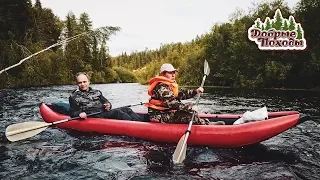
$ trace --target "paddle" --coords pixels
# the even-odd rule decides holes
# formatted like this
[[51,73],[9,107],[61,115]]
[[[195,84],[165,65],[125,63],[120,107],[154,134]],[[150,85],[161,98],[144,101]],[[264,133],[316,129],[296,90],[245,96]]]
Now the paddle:
[[[22,140],[36,135],[43,131],[48,127],[52,125],[53,125],[66,122],[73,120],[79,119],[81,117],[75,117],[67,119],[66,119],[50,123],[33,121],[34,122],[26,122],[9,125],[6,129],[6,131],[5,133],[8,140],[12,142]],[[118,109],[126,107],[130,107],[134,106],[143,105],[144,103],[140,102],[142,103],[137,104],[124,106],[116,108],[114,109]],[[100,112],[97,112],[89,114],[86,116],[91,116],[99,114],[103,112],[104,111]]]
[[[175,150],[175,151],[173,155],[173,162],[176,163],[181,163],[184,161],[186,154],[187,145],[187,141],[189,136],[192,124],[195,116],[195,112],[193,112],[192,118],[189,124],[188,128],[185,133],[180,139]],[[207,61],[205,59],[204,66],[204,74],[202,82],[200,87],[203,87],[206,77],[208,76],[210,72],[210,68]],[[198,105],[200,97],[200,94],[199,94],[196,100],[196,106]]]

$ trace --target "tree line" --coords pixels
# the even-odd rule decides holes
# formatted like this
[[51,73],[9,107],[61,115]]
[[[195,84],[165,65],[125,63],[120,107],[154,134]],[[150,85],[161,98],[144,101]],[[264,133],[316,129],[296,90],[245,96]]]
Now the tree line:
[[62,35],[68,37],[73,37],[83,33],[84,35],[58,47],[58,46],[31,58],[20,65],[0,74],[0,88],[25,87],[51,85],[70,84],[74,83],[74,75],[78,72],[83,71],[88,72],[91,76],[91,81],[95,83],[122,82],[127,82],[121,77],[126,76],[129,82],[135,82],[136,80],[133,74],[122,68],[113,68],[111,62],[111,58],[108,52],[108,47],[106,43],[111,35],[121,30],[120,27],[111,26],[107,26],[97,29],[93,29],[92,22],[88,14],[83,12],[78,18],[71,12],[67,14],[64,20],[59,19],[49,8],[43,8],[39,0],[32,4],[31,0],[1,0],[0,3],[0,70],[18,63],[22,59],[51,45],[61,41]]
[[[284,0],[274,0],[253,5],[248,13],[237,9],[227,22],[214,25],[208,33],[197,36],[187,42],[179,42],[161,45],[158,49],[129,53],[123,53],[116,57],[110,57],[107,42],[111,34],[112,36],[122,29],[114,26],[107,26],[97,29],[93,29],[92,22],[88,14],[84,13],[77,17],[71,12],[62,20],[55,16],[51,9],[42,7],[40,0],[32,4],[31,0],[0,0],[0,70],[17,63],[22,59],[51,45],[62,40],[64,36],[72,37],[83,33],[87,34],[38,55],[18,66],[0,74],[0,88],[7,88],[52,85],[69,84],[74,83],[74,73],[81,71],[87,71],[92,77],[91,82],[96,83],[125,82],[139,82],[146,84],[148,80],[159,73],[159,69],[162,63],[170,63],[179,68],[178,79],[179,83],[185,85],[198,85],[202,79],[203,71],[203,63],[206,58],[211,68],[211,75],[207,78],[206,85],[235,87],[256,88],[318,88],[320,83],[320,49],[319,45],[320,35],[320,22],[318,18],[320,14],[320,0],[300,0],[293,9],[290,9]],[[248,39],[248,29],[253,25],[265,29],[272,27],[277,29],[288,30],[292,29],[295,22],[299,23],[304,31],[304,36],[307,42],[307,49],[303,51],[260,51],[256,44]],[[275,20],[271,24],[270,19],[274,16],[277,9],[281,9],[282,17],[289,20],[281,23],[279,14],[275,16]],[[266,22],[266,26],[261,26],[262,22]],[[289,16],[296,18],[294,23],[291,17]],[[302,34],[300,29],[297,34]],[[254,21],[260,18],[260,22]]]
[[[320,17],[320,0],[300,0],[293,9],[290,9],[284,0],[275,0],[252,5],[248,13],[238,10],[232,14],[229,21],[221,24],[215,24],[209,33],[196,37],[189,42],[181,43],[181,42],[162,45],[160,48],[153,50],[147,50],[140,52],[134,52],[130,54],[123,53],[119,56],[112,59],[115,66],[122,66],[134,70],[141,83],[147,83],[150,78],[157,74],[162,63],[168,62],[179,68],[178,79],[181,84],[188,85],[198,85],[202,78],[203,72],[203,62],[206,58],[211,68],[211,73],[205,85],[250,88],[302,88],[307,89],[314,88],[318,88],[320,84],[320,22],[318,17]],[[301,24],[297,30],[298,38],[302,37],[301,26],[304,31],[304,36],[307,42],[307,49],[303,51],[263,51],[259,50],[256,44],[248,39],[248,29],[254,24],[263,30],[272,28],[286,30],[293,30],[296,22]],[[273,18],[277,9],[281,10],[282,17],[277,13],[274,20],[271,24],[270,18]],[[282,24],[281,18],[289,19]],[[266,26],[262,26],[261,22],[266,22]],[[291,16],[295,17],[295,23]],[[256,21],[259,17],[260,22]]]

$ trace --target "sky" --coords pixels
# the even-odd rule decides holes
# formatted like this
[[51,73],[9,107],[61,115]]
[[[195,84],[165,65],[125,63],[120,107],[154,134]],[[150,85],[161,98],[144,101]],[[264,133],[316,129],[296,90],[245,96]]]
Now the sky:
[[[261,0],[41,0],[42,6],[53,10],[53,13],[63,20],[64,20],[68,12],[72,11],[78,19],[81,13],[86,12],[91,19],[94,28],[105,26],[119,26],[122,30],[116,34],[111,36],[108,42],[110,56],[116,56],[124,52],[130,53],[136,51],[142,51],[146,49],[154,49],[158,48],[163,44],[179,42],[185,42],[190,41],[198,35],[204,34],[209,32],[214,24],[228,22],[231,15],[238,9],[246,11],[253,7],[252,2],[261,2]],[[291,8],[295,6],[298,0],[285,0]]]

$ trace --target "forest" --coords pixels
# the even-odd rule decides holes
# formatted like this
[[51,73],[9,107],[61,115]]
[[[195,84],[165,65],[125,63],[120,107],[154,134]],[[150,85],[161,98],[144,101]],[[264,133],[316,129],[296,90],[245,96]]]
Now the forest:
[[[197,86],[203,78],[203,61],[207,60],[211,68],[211,72],[206,82],[206,86],[218,86],[238,88],[284,88],[307,89],[319,89],[320,83],[320,43],[320,0],[300,0],[291,10],[285,0],[274,0],[252,5],[249,12],[238,9],[232,14],[227,22],[215,24],[207,34],[198,35],[186,42],[173,42],[169,44],[163,44],[157,49],[128,53],[124,52],[120,55],[115,57],[110,56],[107,43],[111,35],[116,36],[117,32],[121,31],[121,27],[107,26],[93,29],[93,23],[88,14],[84,12],[77,18],[71,11],[63,20],[58,18],[51,9],[42,7],[40,0],[32,4],[31,0],[2,0],[0,8],[0,70],[4,69],[17,63],[21,60],[58,42],[62,42],[64,36],[69,38],[82,34],[67,43],[63,43],[35,56],[18,66],[0,73],[1,84],[0,89],[9,88],[72,84],[74,83],[74,74],[81,71],[87,72],[91,77],[91,83],[138,82],[146,85],[149,79],[158,74],[161,63],[171,63],[179,69],[177,81],[182,85]],[[260,50],[255,42],[248,40],[248,29],[254,25],[261,30],[280,29],[287,31],[297,28],[298,39],[305,38],[307,46],[306,50],[281,50]],[[275,15],[277,8],[281,10],[282,17]],[[287,19],[282,25],[278,18]],[[275,16],[275,21],[269,21]],[[264,21],[266,25],[260,25]],[[295,23],[301,23],[300,27]]]

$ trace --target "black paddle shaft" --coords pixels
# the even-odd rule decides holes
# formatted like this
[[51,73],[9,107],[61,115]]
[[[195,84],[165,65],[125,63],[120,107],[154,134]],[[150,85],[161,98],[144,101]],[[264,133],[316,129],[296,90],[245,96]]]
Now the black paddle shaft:
[[[132,105],[122,106],[123,107],[113,108],[115,109],[119,109],[127,107],[131,107],[145,104],[141,102],[140,103]],[[105,112],[103,111],[97,111],[99,112],[90,113],[92,114],[87,114],[87,116],[91,116],[99,114]],[[76,117],[71,118],[68,120],[73,120],[81,118],[78,116]]]

